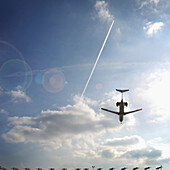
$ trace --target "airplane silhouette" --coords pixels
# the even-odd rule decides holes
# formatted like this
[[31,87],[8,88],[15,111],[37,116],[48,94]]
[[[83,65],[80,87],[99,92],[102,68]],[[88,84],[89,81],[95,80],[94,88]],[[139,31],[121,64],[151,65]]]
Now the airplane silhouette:
[[140,111],[143,109],[139,109],[127,112],[124,112],[124,106],[126,106],[127,108],[128,104],[128,103],[123,101],[123,93],[129,91],[129,89],[123,90],[117,89],[115,90],[122,93],[122,97],[121,102],[117,102],[116,105],[118,108],[119,106],[119,112],[114,111],[103,108],[101,108],[102,110],[113,113],[119,115],[119,119],[122,124],[123,118],[123,116],[134,112]]

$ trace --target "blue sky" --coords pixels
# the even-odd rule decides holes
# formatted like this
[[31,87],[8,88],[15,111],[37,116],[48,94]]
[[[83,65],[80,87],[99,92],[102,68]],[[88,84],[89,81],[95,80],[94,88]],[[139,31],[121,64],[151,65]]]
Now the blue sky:
[[[137,166],[141,168],[148,166],[155,167],[162,165],[167,170],[170,163],[169,111],[170,81],[170,43],[169,34],[170,2],[166,0],[107,0],[88,0],[84,1],[74,0],[48,0],[10,1],[0,0],[0,127],[0,154],[0,165],[8,168],[15,167],[21,168],[28,167],[33,169],[40,167],[47,169],[51,167],[58,169],[65,167],[70,169],[87,167],[91,169],[92,165],[106,169],[113,167],[119,169],[125,166],[131,169]],[[120,94],[115,92],[115,88],[130,88],[129,92],[125,94],[125,100],[130,104],[125,110],[143,108],[143,111],[125,117],[122,125],[117,116],[101,111],[100,107],[117,110],[115,103],[120,100]],[[113,20],[113,26],[91,79],[82,99],[81,95],[106,36]]]

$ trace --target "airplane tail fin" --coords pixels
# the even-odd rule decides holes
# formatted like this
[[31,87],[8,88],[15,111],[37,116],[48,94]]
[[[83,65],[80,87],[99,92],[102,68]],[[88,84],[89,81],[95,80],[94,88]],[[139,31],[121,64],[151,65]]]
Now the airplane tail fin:
[[115,90],[122,93],[122,101],[123,99],[123,93],[129,91],[129,89],[122,90],[118,89]]
[[118,89],[115,90],[122,93],[129,91],[129,89],[122,90]]

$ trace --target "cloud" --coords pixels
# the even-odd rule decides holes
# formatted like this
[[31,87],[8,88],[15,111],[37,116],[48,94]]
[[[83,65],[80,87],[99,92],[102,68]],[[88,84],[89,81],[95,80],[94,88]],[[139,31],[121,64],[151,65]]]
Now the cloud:
[[[127,161],[133,164],[135,160],[134,161],[134,157],[137,156],[136,160],[141,159],[148,159],[152,156],[157,159],[161,157],[161,151],[157,149],[147,147],[145,141],[139,136],[135,135],[115,138],[115,132],[119,132],[122,135],[126,134],[126,130],[134,125],[127,123],[132,119],[128,116],[122,125],[118,120],[118,115],[106,114],[99,110],[99,106],[103,105],[107,107],[116,102],[118,97],[115,93],[111,92],[106,95],[102,101],[95,101],[91,99],[87,98],[81,98],[78,96],[74,96],[74,104],[61,107],[57,110],[43,110],[37,115],[33,117],[24,116],[20,117],[17,116],[8,118],[9,131],[3,134],[2,137],[5,141],[13,143],[34,143],[40,145],[48,153],[55,152],[57,161],[59,161],[61,158],[66,161],[71,155],[72,161],[75,165],[75,166],[80,165],[80,161],[84,166],[83,162],[87,162],[89,163],[93,161],[98,162],[105,164],[107,158],[107,163],[110,162],[110,166],[113,162],[114,157],[114,163],[122,161],[126,162]],[[120,130],[123,128],[123,131]]]
[[120,138],[106,139],[104,143],[103,143],[101,147],[101,151],[110,150],[110,151],[114,150],[114,159],[124,159],[124,154],[131,151],[136,150],[142,149],[146,147],[146,143],[142,137],[135,135],[131,136],[127,136]]
[[[152,165],[156,165],[154,164],[159,165],[164,165],[164,169],[165,168],[165,164],[167,164],[169,167],[170,159],[170,158],[166,158],[164,159],[160,159],[156,160],[150,159],[152,160],[146,160],[146,164]],[[169,168],[168,166],[167,168]]]
[[143,0],[145,1],[141,0],[137,0],[137,2],[139,6],[140,14],[143,16],[145,16],[145,18],[149,18],[155,21],[156,20],[161,20],[159,19],[167,21],[169,17],[169,13],[168,13],[170,5],[170,2],[166,0]]
[[135,150],[129,151],[124,154],[123,157],[130,158],[140,159],[141,158],[156,159],[160,157],[161,157],[162,153],[161,150],[160,150],[153,148],[143,148],[145,149]]
[[[142,165],[148,163],[146,162],[150,162],[154,161],[157,162],[161,160],[167,159],[167,157],[163,158],[162,154],[162,150],[155,147],[152,147],[152,145],[148,145],[148,143],[143,140],[140,136],[128,136],[130,137],[117,138],[106,140],[106,142],[98,147],[99,153],[100,153],[102,158],[109,160],[113,160],[113,157],[115,162],[117,161],[121,162],[121,161],[125,163],[126,161],[126,165],[127,165],[131,166],[135,164]],[[120,144],[118,143],[119,141],[120,143]]]
[[157,6],[160,0],[145,0],[144,2],[143,0],[139,8],[140,9],[146,6],[151,5],[156,5]]
[[128,161],[128,163],[133,165],[134,163],[138,165],[138,166],[143,165],[141,166],[146,165],[160,165],[158,164],[165,161],[166,162],[170,161],[169,160],[168,158],[162,159],[162,151],[158,149],[151,147],[147,147],[140,149],[136,149],[129,151],[126,152],[119,157],[123,159],[124,159]]
[[93,135],[100,135],[104,133],[110,129],[114,130],[115,128],[119,128],[119,124],[118,120],[113,121],[112,118],[102,113],[97,113],[83,101],[79,97],[79,100],[73,105],[68,105],[59,109],[61,110],[43,110],[39,116],[35,117],[10,117],[8,120],[10,124],[14,126],[10,131],[3,135],[4,139],[9,142],[16,142],[14,143],[23,142],[27,143],[30,142],[40,142],[45,143],[51,140],[57,141],[62,139],[66,139],[71,136],[76,138],[80,136]]
[[103,0],[99,1],[101,0],[97,0],[95,6],[94,6],[97,13],[97,16],[101,21],[106,22],[104,21],[109,22],[113,21],[114,17],[110,12],[108,8],[108,3],[107,3]]
[[[112,100],[108,101],[112,93],[108,93],[103,100],[107,102],[98,101],[94,101],[88,98],[81,98],[78,96],[74,96],[74,105],[68,105],[61,107],[57,110],[42,110],[37,116],[31,117],[26,116],[20,117],[17,116],[8,118],[8,123],[10,127],[9,131],[3,134],[2,137],[5,141],[12,143],[27,143],[25,144],[34,143],[40,145],[42,149],[49,152],[52,151],[64,158],[64,159],[70,155],[75,162],[78,160],[82,162],[87,161],[87,158],[93,160],[102,161],[104,157],[104,159],[111,161],[113,157],[119,157],[118,151],[122,146],[113,146],[105,145],[104,140],[108,138],[107,135],[108,134],[119,132],[123,127],[126,128],[133,126],[135,124],[128,124],[131,119],[128,115],[122,126],[119,121],[117,115],[103,113],[102,111],[99,111],[102,102],[107,107],[116,102],[117,98],[112,96]],[[128,137],[121,140],[127,140],[128,143],[133,142],[133,137]],[[128,145],[124,146],[124,150],[132,145]],[[64,155],[67,150],[67,156]]]
[[3,114],[8,114],[8,112],[6,110],[2,109],[0,109],[0,113]]
[[149,22],[145,24],[147,25],[143,27],[143,29],[145,32],[149,37],[153,36],[153,35],[158,33],[158,31],[161,31],[163,26],[164,26],[164,23],[163,22],[159,22],[151,23],[153,22]]
[[105,145],[112,146],[125,146],[123,147],[137,144],[139,144],[139,143],[141,139],[139,136],[129,136],[131,137],[117,138],[110,140],[108,140],[105,144]]
[[32,125],[36,124],[36,120],[35,122],[34,118],[30,117],[20,117],[14,116],[16,117],[10,117],[9,116],[8,121],[10,124],[15,126],[16,124],[16,126],[19,125]]
[[105,158],[110,159],[114,157],[114,153],[109,150],[103,150],[101,154],[102,158]]
[[16,90],[12,90],[9,92],[8,93],[13,99],[14,97],[14,102],[16,102],[17,103],[19,99],[23,99],[27,102],[30,102],[31,100],[32,99],[28,96],[26,94],[24,91],[18,89]]

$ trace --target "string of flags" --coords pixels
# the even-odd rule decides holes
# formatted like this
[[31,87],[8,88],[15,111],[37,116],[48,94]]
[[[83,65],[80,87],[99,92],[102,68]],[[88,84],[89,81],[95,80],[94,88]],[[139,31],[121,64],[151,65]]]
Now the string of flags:
[[[163,168],[162,164],[161,166],[157,167],[156,166],[156,170],[162,170]],[[7,170],[7,169],[1,166],[0,165],[0,170]],[[147,167],[145,168],[143,169],[145,170],[150,170],[151,167]],[[14,168],[10,168],[13,170],[20,170],[18,168],[12,167]],[[32,170],[29,168],[22,168],[25,170]],[[121,170],[125,170],[128,168],[125,167],[123,168],[121,168]],[[135,168],[132,169],[135,170],[139,169],[139,167],[135,167]],[[41,168],[36,168],[36,170],[44,170]],[[117,170],[114,168],[109,168],[109,170]],[[49,168],[49,170],[55,170],[55,168]],[[81,170],[81,168],[75,168],[75,170]],[[89,170],[89,168],[83,168],[83,170]],[[97,168],[97,170],[101,170],[104,168]],[[62,168],[62,170],[67,170],[67,168]],[[95,166],[94,165],[92,166],[93,170],[94,170]]]

